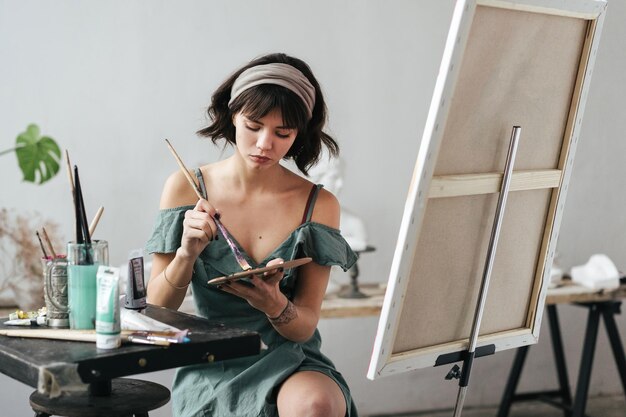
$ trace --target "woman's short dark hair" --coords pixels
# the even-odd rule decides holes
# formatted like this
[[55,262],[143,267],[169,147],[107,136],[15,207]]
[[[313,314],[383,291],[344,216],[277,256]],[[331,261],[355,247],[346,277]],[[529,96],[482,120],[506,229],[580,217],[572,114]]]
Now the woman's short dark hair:
[[[280,109],[284,125],[299,130],[296,139],[284,158],[293,158],[299,170],[305,174],[319,160],[322,149],[322,144],[328,148],[330,155],[335,156],[339,153],[339,147],[335,140],[323,130],[327,118],[326,107],[319,83],[306,63],[296,58],[280,53],[260,56],[238,70],[222,83],[214,93],[207,112],[211,122],[209,126],[196,132],[201,136],[210,137],[214,144],[220,139],[224,139],[231,144],[235,144],[235,128],[233,124],[233,115],[242,112],[247,116],[257,120],[263,117],[275,109]],[[252,87],[244,91],[228,106],[233,84],[240,74],[248,68],[269,63],[281,63],[290,65],[302,72],[315,89],[315,102],[311,119],[307,121],[307,111],[305,105],[297,95],[285,87],[271,84],[263,84]]]

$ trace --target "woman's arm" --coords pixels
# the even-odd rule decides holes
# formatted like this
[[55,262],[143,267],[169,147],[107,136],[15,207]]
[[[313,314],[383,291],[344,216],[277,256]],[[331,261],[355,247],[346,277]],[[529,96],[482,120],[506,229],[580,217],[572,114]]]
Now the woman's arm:
[[178,310],[183,300],[192,277],[193,267],[195,260],[216,234],[216,227],[212,219],[215,214],[214,208],[205,200],[198,200],[181,172],[177,172],[168,178],[164,187],[160,205],[161,209],[176,207],[195,204],[194,209],[188,210],[185,214],[181,244],[175,253],[154,254],[150,278],[147,289],[147,298],[150,303]]
[[193,261],[189,262],[184,262],[184,260],[176,257],[176,253],[158,254],[153,254],[151,277],[148,283],[147,292],[147,300],[149,303],[177,310],[184,300],[191,277],[193,269]]
[[297,286],[293,302],[288,303],[285,308],[274,315],[268,315],[270,322],[281,335],[291,340],[298,342],[304,342],[311,338],[318,324],[321,310],[321,306],[325,293],[330,273],[330,267],[312,263],[304,266],[300,267]]

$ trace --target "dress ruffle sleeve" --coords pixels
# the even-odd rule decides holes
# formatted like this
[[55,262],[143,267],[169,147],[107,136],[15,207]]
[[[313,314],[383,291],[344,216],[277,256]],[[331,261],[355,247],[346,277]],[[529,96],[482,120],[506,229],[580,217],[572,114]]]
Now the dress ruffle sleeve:
[[[258,264],[242,251],[249,263],[254,267],[264,266],[272,259],[281,258],[286,261],[306,257],[311,257],[315,263],[325,266],[340,266],[344,271],[353,266],[358,258],[338,229],[314,222],[305,222],[293,231],[286,240]],[[174,253],[180,247],[182,235],[185,212],[194,206],[183,206],[175,208],[163,209],[158,213],[153,232],[146,245],[146,252],[151,253]],[[196,262],[200,265],[204,264],[204,268],[194,268],[193,280],[202,286],[207,287],[206,282],[212,278],[229,275],[242,270],[225,240],[223,238],[212,242],[203,250]],[[280,286],[286,294],[290,295],[295,286],[297,275],[297,269],[287,270]]]
[[311,257],[315,263],[325,266],[339,266],[345,271],[354,265],[358,258],[338,229],[332,228],[319,223],[309,222],[297,229],[291,238],[295,239],[292,253],[290,257],[284,259],[294,259],[300,257]]
[[180,247],[183,229],[184,216],[186,211],[193,208],[195,206],[183,206],[179,207],[164,209],[160,210],[157,216],[152,234],[146,245],[146,251],[151,254],[154,253],[173,253]]

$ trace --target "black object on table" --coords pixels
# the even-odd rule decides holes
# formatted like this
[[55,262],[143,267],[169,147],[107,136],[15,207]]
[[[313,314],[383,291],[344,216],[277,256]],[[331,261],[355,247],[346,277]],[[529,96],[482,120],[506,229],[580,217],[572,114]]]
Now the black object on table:
[[[167,347],[151,345],[125,344],[120,349],[98,350],[93,343],[0,336],[0,372],[32,387],[38,387],[41,377],[59,384],[63,391],[63,380],[73,380],[87,384],[83,392],[69,392],[57,398],[50,398],[35,391],[30,398],[31,406],[39,417],[53,415],[70,416],[147,416],[149,411],[166,404],[169,400],[169,390],[159,384],[122,377],[143,373],[258,354],[260,350],[260,336],[255,332],[232,328],[191,315],[164,308],[149,305],[145,312],[147,316],[181,329],[189,329],[191,342],[182,344],[172,344]],[[60,377],[57,381],[55,375]]]
[[[358,265],[358,259],[348,271],[351,279],[351,285],[337,295],[341,298],[356,299],[364,298],[368,298],[369,296],[361,292],[359,288],[358,281],[359,272]],[[360,258],[360,254],[375,251],[375,247],[367,245],[365,249],[354,251]]]
[[558,319],[556,305],[547,305],[551,337],[560,388],[558,390],[517,394],[515,392],[528,351],[529,346],[524,346],[518,349],[514,361],[498,412],[497,417],[508,417],[512,401],[541,400],[563,410],[565,417],[581,417],[586,416],[585,411],[599,325],[600,317],[603,317],[607,334],[609,339],[624,392],[626,397],[626,358],[614,316],[620,313],[621,301],[603,301],[601,302],[577,303],[573,305],[589,308],[589,311],[578,379],[575,396],[573,402],[569,386],[566,365]]

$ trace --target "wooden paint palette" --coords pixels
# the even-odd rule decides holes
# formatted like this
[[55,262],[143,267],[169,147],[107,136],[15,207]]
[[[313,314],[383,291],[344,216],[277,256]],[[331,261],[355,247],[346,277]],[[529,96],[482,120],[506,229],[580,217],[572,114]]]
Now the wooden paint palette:
[[280,268],[283,268],[284,270],[294,268],[311,262],[313,258],[307,257],[284,262],[270,266],[252,269],[235,273],[231,275],[216,278],[212,279],[207,282],[208,285],[218,285],[238,280],[253,275],[257,275]]

